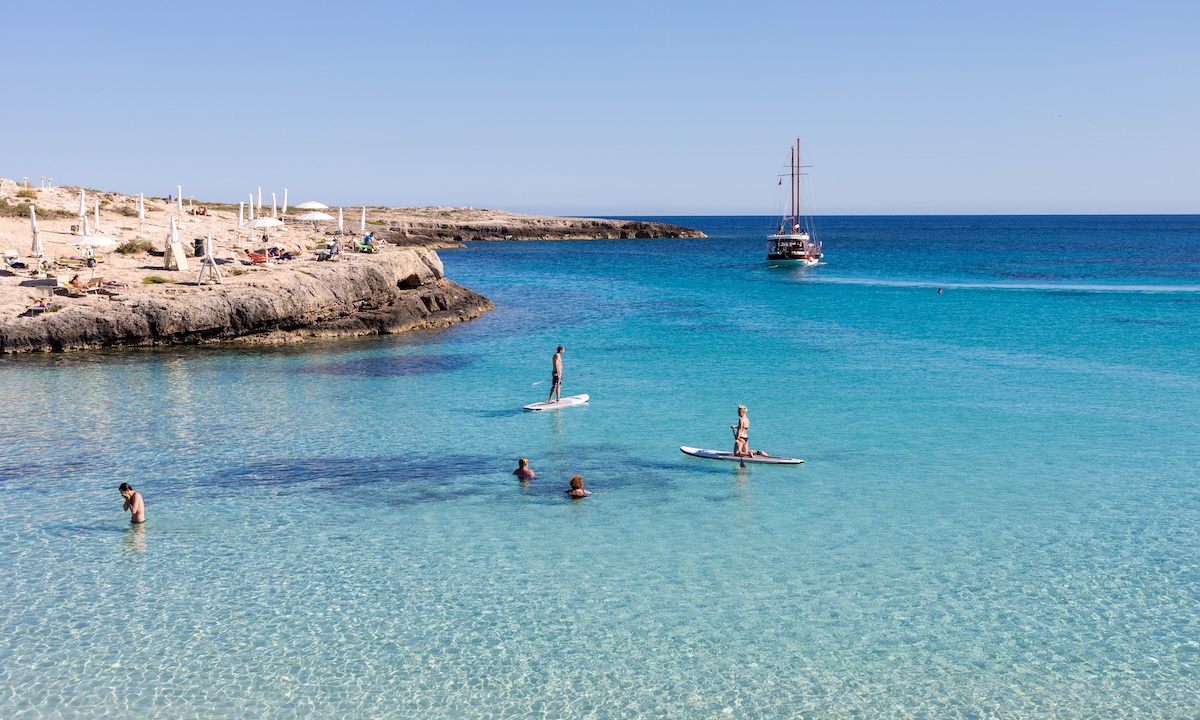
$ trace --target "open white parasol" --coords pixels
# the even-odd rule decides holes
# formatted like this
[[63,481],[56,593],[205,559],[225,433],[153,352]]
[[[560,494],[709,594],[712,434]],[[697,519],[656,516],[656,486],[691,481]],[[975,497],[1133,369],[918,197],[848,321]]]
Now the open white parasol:
[[249,229],[264,229],[281,226],[285,223],[277,219],[264,216],[247,223],[245,227]]
[[81,238],[75,243],[78,247],[85,248],[90,248],[105,251],[111,250],[116,248],[118,244],[115,240],[103,235],[88,235]]
[[297,209],[304,210],[324,210],[330,207],[326,205],[315,201],[309,201],[293,206]]
[[[270,228],[282,226],[284,224],[281,220],[264,216],[250,222],[245,227],[251,231],[258,230],[267,230]],[[270,242],[266,233],[264,233],[264,242]],[[264,248],[264,253],[267,253],[267,248]]]

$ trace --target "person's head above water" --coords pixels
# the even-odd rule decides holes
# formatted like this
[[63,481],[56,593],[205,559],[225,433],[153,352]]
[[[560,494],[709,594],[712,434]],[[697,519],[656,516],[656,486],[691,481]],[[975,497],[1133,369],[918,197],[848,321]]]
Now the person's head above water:
[[519,459],[518,463],[519,467],[527,467],[528,463],[527,459],[525,458],[519,458]]
[[557,348],[557,352],[559,353],[563,353],[565,350],[566,349],[562,346],[558,346]]
[[575,475],[570,480],[570,487],[574,490],[578,490],[583,488],[583,481],[581,475]]

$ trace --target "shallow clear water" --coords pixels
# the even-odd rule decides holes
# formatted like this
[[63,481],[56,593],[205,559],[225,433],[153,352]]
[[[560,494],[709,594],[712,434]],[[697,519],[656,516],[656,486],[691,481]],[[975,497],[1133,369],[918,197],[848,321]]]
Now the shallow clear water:
[[[707,240],[483,244],[442,254],[450,276],[494,299],[498,309],[469,324],[413,336],[254,350],[199,348],[0,360],[4,420],[0,430],[0,718],[152,714],[174,717],[1017,717],[1192,717],[1200,703],[1200,460],[1200,218],[955,218],[824,218],[827,265],[805,270],[767,268],[762,261],[770,219],[684,218],[714,236]],[[682,456],[679,444],[727,448],[738,402],[750,406],[752,447],[806,458],[804,467],[739,467]],[[555,413],[521,413],[521,405],[543,399],[554,345],[566,344],[566,394],[591,393],[592,404]],[[114,487],[126,480],[145,494],[150,522],[131,531]],[[580,472],[596,495],[577,503],[562,498],[567,477]],[[523,489],[508,474],[525,455],[540,478]]]

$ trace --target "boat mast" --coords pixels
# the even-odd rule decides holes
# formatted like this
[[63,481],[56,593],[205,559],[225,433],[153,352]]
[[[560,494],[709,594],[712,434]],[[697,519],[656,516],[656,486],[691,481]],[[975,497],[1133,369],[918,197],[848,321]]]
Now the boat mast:
[[799,233],[800,215],[800,177],[801,173],[800,148],[800,141],[798,137],[796,144],[795,151],[796,165],[794,183],[794,206],[793,210],[794,226],[794,233]]
[[790,152],[791,163],[790,174],[791,185],[790,190],[790,206],[791,223],[790,234],[795,234],[796,230],[796,187],[797,167],[796,149],[791,147]]

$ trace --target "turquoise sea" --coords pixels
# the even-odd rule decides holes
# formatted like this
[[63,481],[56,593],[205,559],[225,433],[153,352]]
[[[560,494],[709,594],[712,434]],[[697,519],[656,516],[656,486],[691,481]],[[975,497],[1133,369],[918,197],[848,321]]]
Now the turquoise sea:
[[[710,239],[479,244],[442,253],[449,276],[493,299],[497,309],[466,325],[413,335],[274,348],[189,348],[0,359],[0,717],[343,718],[1197,717],[1200,686],[1200,217],[1005,217],[820,218],[827,264],[808,269],[768,268],[763,260],[772,218],[672,218],[710,233]],[[677,446],[729,447],[738,402],[749,406],[752,447],[806,459],[802,467],[746,467],[684,457]],[[590,393],[588,407],[525,414],[520,406],[544,399],[555,345],[566,345],[566,394]],[[149,523],[131,530],[115,486],[126,480],[145,494]],[[576,472],[596,495],[572,502],[561,494]],[[523,489],[509,474],[527,456],[539,479]]]

